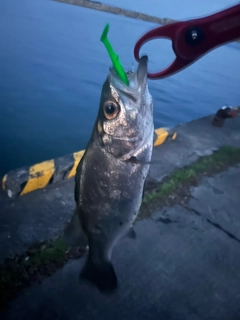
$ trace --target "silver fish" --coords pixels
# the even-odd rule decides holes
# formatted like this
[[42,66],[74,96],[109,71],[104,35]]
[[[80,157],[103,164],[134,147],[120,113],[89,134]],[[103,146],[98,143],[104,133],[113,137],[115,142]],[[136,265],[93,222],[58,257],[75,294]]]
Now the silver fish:
[[68,226],[65,231],[64,238],[67,243],[73,245],[84,241],[82,234],[86,235],[89,248],[87,261],[81,273],[80,277],[91,282],[102,291],[111,291],[117,289],[118,285],[117,277],[111,261],[112,250],[119,239],[126,235],[134,236],[133,224],[138,214],[142,200],[145,181],[149,171],[152,153],[154,129],[153,122],[153,107],[152,98],[148,90],[147,77],[147,56],[143,56],[140,61],[136,72],[128,73],[129,86],[125,85],[118,77],[111,67],[108,77],[103,85],[98,114],[89,143],[83,156],[78,166],[75,178],[75,192],[76,210]]

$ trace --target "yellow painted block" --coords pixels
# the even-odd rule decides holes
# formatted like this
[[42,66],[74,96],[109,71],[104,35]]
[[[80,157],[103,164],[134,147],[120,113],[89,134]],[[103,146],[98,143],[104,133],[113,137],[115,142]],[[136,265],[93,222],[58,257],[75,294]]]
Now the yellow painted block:
[[172,137],[172,140],[175,140],[177,136],[177,133],[175,132]]
[[54,173],[55,169],[54,164],[54,160],[50,160],[35,165],[30,167],[29,172],[30,176],[28,181],[26,185],[23,189],[20,195],[23,195],[32,191],[42,188],[46,187]]
[[163,128],[158,128],[160,129],[156,129],[155,132],[157,134],[157,138],[155,142],[154,141],[154,146],[157,146],[163,144],[166,139],[168,135],[169,134],[167,130]]
[[7,175],[4,175],[3,179],[2,180],[2,189],[5,190],[6,190],[6,185],[5,184],[7,180]]
[[81,159],[84,154],[85,150],[81,150],[81,151],[73,153],[74,160],[74,162],[75,160],[74,165],[68,176],[68,178],[70,178],[74,176],[75,176],[77,167]]

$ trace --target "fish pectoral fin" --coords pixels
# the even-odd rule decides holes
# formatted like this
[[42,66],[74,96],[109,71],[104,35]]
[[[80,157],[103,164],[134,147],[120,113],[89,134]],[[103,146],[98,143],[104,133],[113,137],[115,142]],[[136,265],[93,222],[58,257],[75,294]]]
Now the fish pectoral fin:
[[68,246],[72,247],[81,246],[86,247],[88,244],[87,237],[84,231],[83,230],[79,216],[78,210],[76,209],[70,221],[69,225],[65,228],[62,238],[63,242]]
[[87,261],[83,269],[80,274],[80,279],[83,280],[87,281],[93,284],[102,292],[106,294],[110,294],[114,292],[118,287],[118,283],[116,274],[113,266],[111,262],[103,260],[97,264],[92,260],[90,256],[89,256]]

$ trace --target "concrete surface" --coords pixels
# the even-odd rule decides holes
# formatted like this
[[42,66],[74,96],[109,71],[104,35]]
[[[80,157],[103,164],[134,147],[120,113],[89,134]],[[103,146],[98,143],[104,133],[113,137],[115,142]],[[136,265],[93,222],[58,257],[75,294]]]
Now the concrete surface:
[[137,236],[135,240],[126,239],[117,245],[113,253],[113,260],[119,280],[120,288],[114,296],[103,296],[94,288],[79,282],[78,275],[85,258],[68,262],[64,268],[42,282],[24,290],[11,304],[7,312],[0,314],[1,320],[40,319],[69,319],[128,320],[132,319],[187,320],[240,320],[240,244],[238,239],[240,218],[239,210],[240,206],[239,188],[240,178],[240,165],[219,174],[212,178],[203,178],[198,187],[192,188],[191,194],[193,198],[189,199],[186,208],[178,205],[172,208],[164,208],[149,219],[137,222],[135,226]]
[[238,166],[238,170],[233,169],[229,170],[228,174],[222,173],[214,177],[205,177],[202,184],[198,187],[192,189],[192,197],[189,202],[189,208],[194,208],[192,209],[197,210],[196,214],[198,213],[206,219],[213,221],[217,224],[221,225],[226,231],[232,234],[237,238],[240,244],[240,205],[239,207],[240,199],[240,175],[239,177],[240,168]]
[[[0,197],[0,264],[8,257],[12,257],[17,254],[21,254],[33,244],[51,239],[59,234],[63,230],[64,226],[71,216],[75,206],[73,194],[74,186],[73,178],[65,181],[50,185],[45,189],[35,191],[16,199],[10,199],[1,189]],[[212,115],[186,124],[177,126],[175,129],[178,135],[175,141],[170,140],[159,146],[154,148],[153,155],[152,164],[148,181],[155,182],[161,181],[165,176],[170,174],[177,167],[182,167],[190,164],[201,156],[210,154],[219,147],[223,145],[228,145],[240,147],[240,116],[227,121],[222,129],[211,127]],[[234,230],[238,230],[237,225]]]
[[63,230],[65,224],[72,215],[75,208],[74,195],[74,179],[69,179],[57,184],[50,186],[46,189],[38,190],[16,199],[10,199],[1,189],[0,196],[0,263],[3,263],[6,258],[15,256],[17,254],[21,254],[29,248],[29,246],[51,239],[58,235],[61,230]]

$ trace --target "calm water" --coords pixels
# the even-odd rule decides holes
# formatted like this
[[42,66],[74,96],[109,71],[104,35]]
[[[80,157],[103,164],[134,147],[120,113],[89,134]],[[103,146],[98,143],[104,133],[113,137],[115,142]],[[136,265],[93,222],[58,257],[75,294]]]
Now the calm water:
[[[110,61],[103,45],[99,40],[102,31],[106,23],[110,23],[109,37],[126,70],[132,68],[133,63],[136,65],[133,55],[133,47],[140,36],[156,25],[118,16],[45,0],[0,0],[0,142],[1,146],[0,167],[0,176],[12,169],[46,160],[79,150],[84,149],[89,138],[98,108],[101,86],[107,75]],[[167,79],[149,82],[149,86],[155,102],[154,109],[154,121],[156,127],[171,126],[213,113],[226,102],[234,106],[240,105],[240,45],[233,43],[215,50],[184,71]],[[121,6],[131,9],[142,11],[162,17],[169,17],[177,19],[185,19],[208,14],[235,4],[237,1],[201,1],[201,4],[189,0],[179,1],[166,1],[151,0],[147,6],[143,0],[134,5],[127,0],[121,0]],[[158,67],[165,66],[174,58],[169,41],[158,41],[145,47],[143,52],[149,53],[151,72]],[[108,3],[119,5],[119,0],[109,0]]]

